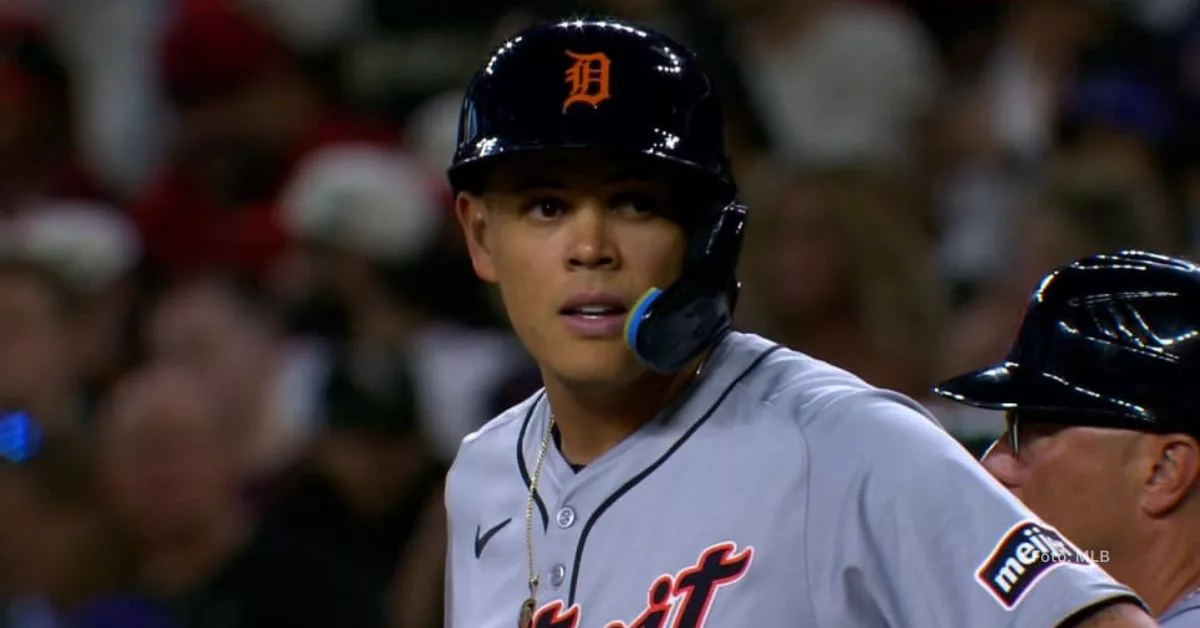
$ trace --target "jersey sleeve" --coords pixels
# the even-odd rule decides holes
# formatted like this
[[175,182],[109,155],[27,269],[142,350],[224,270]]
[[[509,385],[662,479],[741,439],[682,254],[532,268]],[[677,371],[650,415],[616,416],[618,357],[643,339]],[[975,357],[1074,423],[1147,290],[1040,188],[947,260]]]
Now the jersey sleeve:
[[882,391],[851,395],[832,403],[804,429],[808,456],[810,485],[805,534],[809,590],[820,625],[943,628],[1054,627],[1094,604],[1126,597],[1139,604],[1130,590],[1114,581],[1085,554],[1034,515],[993,478],[958,442],[908,400]]

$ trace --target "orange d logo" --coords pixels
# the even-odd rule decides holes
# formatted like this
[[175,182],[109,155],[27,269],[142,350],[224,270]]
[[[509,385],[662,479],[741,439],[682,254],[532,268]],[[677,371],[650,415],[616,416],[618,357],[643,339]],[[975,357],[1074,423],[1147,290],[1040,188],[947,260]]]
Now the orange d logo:
[[565,81],[571,89],[563,103],[563,113],[573,104],[578,103],[589,104],[594,108],[600,103],[610,98],[609,83],[610,59],[602,52],[583,54],[566,51],[566,55],[575,61],[565,73]]

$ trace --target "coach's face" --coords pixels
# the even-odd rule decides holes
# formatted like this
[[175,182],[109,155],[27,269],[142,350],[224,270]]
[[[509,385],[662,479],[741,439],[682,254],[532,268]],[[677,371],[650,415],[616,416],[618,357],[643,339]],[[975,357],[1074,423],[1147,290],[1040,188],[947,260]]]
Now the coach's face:
[[565,151],[511,157],[495,167],[481,197],[462,193],[455,204],[476,273],[485,281],[497,284],[512,327],[547,374],[569,383],[596,386],[618,385],[644,372],[623,341],[623,328],[627,314],[647,289],[669,285],[681,273],[687,242],[683,227],[674,219],[674,208],[682,206],[670,191],[679,187],[651,170],[613,161],[588,151]]
[[1015,428],[1018,433],[1018,450],[1014,453],[1006,434],[983,456],[983,466],[1036,513],[1095,559],[1104,556],[1115,562],[1137,553],[1153,523],[1174,511],[1190,495],[1200,464],[1194,439],[1180,435],[1156,435],[1126,430],[1053,424],[1017,420]]

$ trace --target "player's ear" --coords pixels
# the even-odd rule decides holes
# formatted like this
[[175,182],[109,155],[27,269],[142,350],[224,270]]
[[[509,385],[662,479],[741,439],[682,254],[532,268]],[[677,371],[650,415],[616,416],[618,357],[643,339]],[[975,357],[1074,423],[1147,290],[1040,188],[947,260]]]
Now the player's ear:
[[1168,514],[1184,503],[1192,493],[1200,488],[1200,446],[1195,438],[1184,434],[1170,434],[1165,436],[1150,437],[1151,445],[1150,455],[1154,456],[1151,472],[1144,486],[1142,505],[1146,512],[1156,517]]
[[460,192],[455,199],[455,212],[464,236],[475,273],[483,280],[490,283],[496,283],[495,267],[492,258],[490,238],[491,232],[488,213],[483,199],[468,192]]

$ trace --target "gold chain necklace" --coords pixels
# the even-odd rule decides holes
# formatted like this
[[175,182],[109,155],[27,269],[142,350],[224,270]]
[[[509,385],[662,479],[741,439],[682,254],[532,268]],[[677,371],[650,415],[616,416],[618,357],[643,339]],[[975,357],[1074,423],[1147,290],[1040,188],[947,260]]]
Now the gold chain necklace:
[[[519,611],[518,628],[531,628],[534,615],[537,609],[537,590],[540,580],[534,566],[533,547],[533,534],[535,498],[545,456],[551,440],[555,423],[555,417],[551,412],[544,435],[540,444],[530,484],[525,513],[526,555],[529,596],[522,603]],[[705,356],[700,362],[693,374],[693,378],[699,378],[704,370],[709,356]]]
[[537,605],[537,590],[539,583],[539,577],[534,567],[533,546],[533,529],[534,521],[533,514],[538,484],[555,423],[554,415],[551,414],[538,452],[528,494],[525,516],[526,552],[529,595],[520,607],[518,628],[530,628]]

